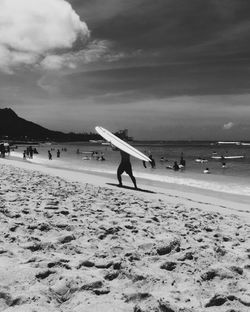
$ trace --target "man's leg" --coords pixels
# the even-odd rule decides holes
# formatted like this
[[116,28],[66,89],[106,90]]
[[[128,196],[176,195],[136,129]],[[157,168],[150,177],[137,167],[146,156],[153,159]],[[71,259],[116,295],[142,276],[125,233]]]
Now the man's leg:
[[134,185],[135,189],[137,189],[137,186],[135,177],[131,174],[132,175],[129,175]]
[[135,177],[133,176],[132,167],[130,164],[126,169],[126,172],[130,177],[134,185],[135,189],[137,189],[137,185]]
[[119,184],[119,186],[122,186],[122,180],[121,176],[124,171],[123,167],[120,165],[122,164],[120,164],[117,170],[117,177]]

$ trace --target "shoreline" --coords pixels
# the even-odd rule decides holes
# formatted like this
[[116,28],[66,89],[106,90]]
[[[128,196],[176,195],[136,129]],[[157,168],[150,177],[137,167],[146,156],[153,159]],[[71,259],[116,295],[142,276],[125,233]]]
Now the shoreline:
[[[149,183],[154,183],[164,185],[175,185],[181,188],[183,187],[189,189],[198,189],[202,192],[208,192],[212,191],[221,193],[238,195],[247,198],[250,194],[250,183],[249,179],[242,177],[208,174],[199,174],[185,170],[181,172],[174,172],[169,170],[160,172],[158,170],[150,169],[146,172],[135,167],[134,172],[135,176]],[[38,164],[61,169],[76,171],[80,171],[91,174],[99,175],[116,176],[116,168],[117,164],[109,164],[108,166],[102,167],[103,164],[99,162],[83,161],[75,163],[73,159],[69,158],[64,159],[58,158],[53,159],[53,161],[49,161],[45,155],[35,155],[33,159],[27,159],[26,162]],[[12,152],[9,160],[19,160],[23,161],[21,152]]]
[[[138,182],[139,188],[150,190],[157,194],[159,197],[163,196],[168,199],[181,198],[182,200],[204,204],[210,206],[218,207],[218,211],[223,213],[223,210],[227,211],[227,207],[229,208],[229,212],[244,215],[248,220],[250,217],[249,200],[249,196],[225,192],[206,189],[183,184],[184,183],[172,183],[146,179],[136,176]],[[91,183],[96,186],[107,187],[117,189],[117,187],[111,184],[117,184],[116,171],[109,173],[101,171],[88,170],[72,168],[67,167],[67,162],[62,166],[60,160],[55,160],[51,161],[42,159],[36,158],[36,159],[24,161],[20,158],[16,160],[6,158],[7,164],[30,170],[37,170],[43,173],[55,176],[60,176],[70,182]],[[132,183],[127,175],[123,174],[123,180],[125,185],[132,188]],[[132,190],[122,188],[122,190],[129,192],[135,192]],[[146,194],[144,191],[143,196],[147,196],[152,197],[152,194]]]
[[[205,190],[245,196],[250,196],[250,182],[248,178],[244,177],[234,176],[219,174],[206,174],[193,172],[188,169],[178,172],[174,172],[171,170],[166,170],[164,167],[155,169],[148,168],[148,169],[141,168],[142,165],[138,167],[139,161],[133,159],[133,170],[136,177],[145,180],[153,181],[151,183],[156,183],[160,182],[163,183],[180,185],[182,187],[192,187]],[[33,159],[26,159],[30,162],[74,171],[83,171],[91,174],[104,175],[102,174],[116,175],[116,169],[119,162],[119,156],[115,163],[108,161],[102,162],[98,161],[77,159],[71,155],[70,156],[66,153],[64,158],[53,158],[53,161],[49,161],[46,154],[35,155]],[[12,152],[10,158],[15,159],[22,159],[22,154],[19,152]]]

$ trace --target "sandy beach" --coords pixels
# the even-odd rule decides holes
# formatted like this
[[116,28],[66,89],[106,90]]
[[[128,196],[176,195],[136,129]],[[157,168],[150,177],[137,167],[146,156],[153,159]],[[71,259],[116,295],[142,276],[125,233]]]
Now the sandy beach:
[[72,311],[76,312],[89,311],[142,312],[157,311],[196,311],[250,311],[250,230],[248,205],[236,200],[225,200],[221,197],[206,196],[199,191],[183,193],[176,189],[151,185],[140,185],[141,191],[131,189],[117,188],[115,178],[79,173],[33,164],[26,162],[0,159],[1,178],[0,199],[1,224],[0,259],[0,311],[38,312],[43,311]]
[[0,312],[250,312],[250,88],[249,28],[250,0],[191,0],[187,1],[159,0],[0,0],[0,294]]

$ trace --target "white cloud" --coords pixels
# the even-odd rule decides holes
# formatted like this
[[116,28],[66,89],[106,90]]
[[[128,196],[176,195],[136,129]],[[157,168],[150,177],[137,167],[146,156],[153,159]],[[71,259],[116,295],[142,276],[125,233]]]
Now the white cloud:
[[94,40],[87,45],[84,49],[77,52],[72,52],[66,53],[59,55],[48,55],[42,60],[41,65],[42,69],[51,70],[62,68],[68,68],[72,69],[76,68],[78,64],[89,64],[94,62],[98,62],[99,60],[103,60],[107,62],[117,61],[118,60],[125,57],[125,54],[123,53],[116,52],[112,50],[112,42],[105,40]]
[[234,125],[234,123],[233,122],[229,122],[225,124],[224,123],[223,128],[224,130],[228,130],[232,128]]
[[52,56],[50,63],[53,63],[56,68],[60,67],[60,57],[56,55],[55,51],[71,49],[76,40],[80,38],[85,43],[89,36],[89,31],[85,22],[81,21],[79,17],[68,2],[64,0],[0,0],[0,70],[10,72],[17,66],[24,65],[37,64],[45,58]]
[[78,63],[82,63],[86,64],[94,62],[98,60],[107,53],[109,44],[107,41],[94,41],[86,46],[86,48],[77,52],[72,52],[66,53],[59,55],[54,54],[48,55],[42,60],[41,65],[42,69],[51,70],[63,68],[69,68],[74,69]]

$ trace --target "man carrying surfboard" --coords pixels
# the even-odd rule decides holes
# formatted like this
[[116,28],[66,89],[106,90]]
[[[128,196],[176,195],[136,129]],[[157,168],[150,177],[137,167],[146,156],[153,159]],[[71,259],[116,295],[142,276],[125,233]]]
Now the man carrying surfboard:
[[121,186],[122,188],[122,178],[121,176],[123,172],[126,172],[130,177],[134,185],[135,189],[137,189],[137,186],[135,177],[133,176],[132,167],[130,160],[130,155],[127,153],[123,151],[118,149],[120,151],[121,157],[121,161],[117,170],[117,176],[120,188]]
[[122,181],[121,176],[123,172],[126,172],[130,177],[135,187],[136,190],[137,188],[136,180],[133,175],[132,168],[130,160],[130,155],[144,161],[151,162],[151,159],[135,148],[126,142],[122,140],[103,127],[96,126],[95,129],[99,135],[103,137],[110,145],[115,147],[116,149],[120,151],[121,155],[121,161],[117,171],[117,177],[119,182],[119,186],[122,186]]

